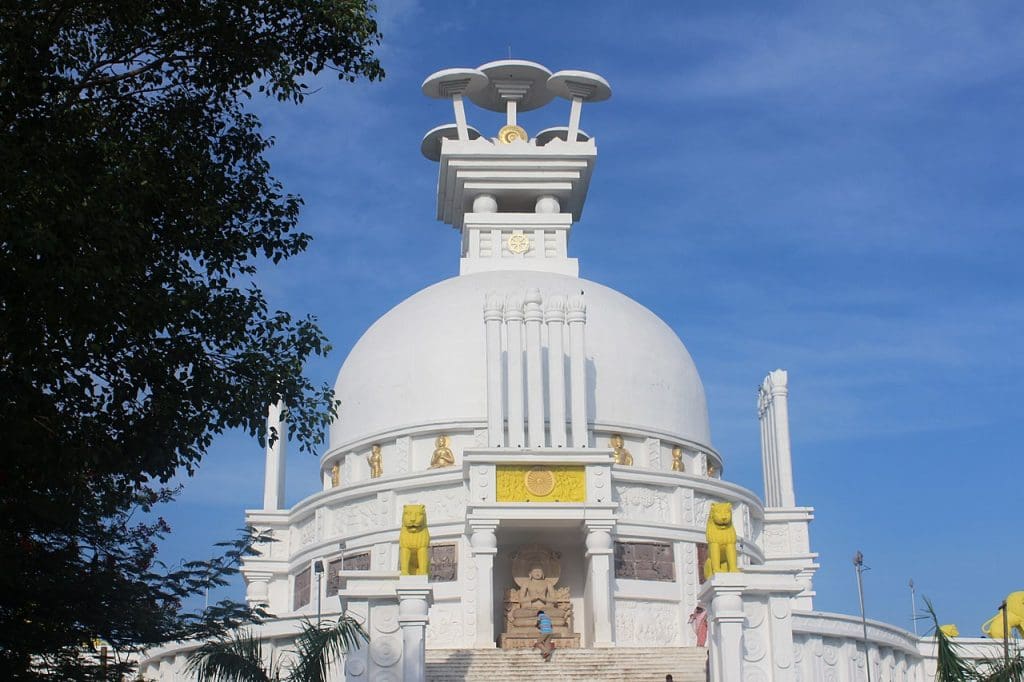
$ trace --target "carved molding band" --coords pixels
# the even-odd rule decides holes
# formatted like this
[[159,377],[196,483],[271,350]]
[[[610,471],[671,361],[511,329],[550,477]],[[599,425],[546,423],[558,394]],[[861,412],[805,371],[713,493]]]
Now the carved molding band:
[[498,502],[586,502],[585,467],[577,465],[498,465],[496,469],[496,497]]

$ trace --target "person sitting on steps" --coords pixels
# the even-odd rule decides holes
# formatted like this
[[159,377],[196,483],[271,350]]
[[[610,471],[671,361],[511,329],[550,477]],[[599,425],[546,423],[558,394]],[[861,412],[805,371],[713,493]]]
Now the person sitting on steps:
[[540,633],[540,637],[535,644],[533,648],[540,648],[542,657],[546,661],[550,660],[551,655],[554,648],[554,644],[551,640],[553,635],[553,627],[550,619],[542,609],[537,614],[537,627]]

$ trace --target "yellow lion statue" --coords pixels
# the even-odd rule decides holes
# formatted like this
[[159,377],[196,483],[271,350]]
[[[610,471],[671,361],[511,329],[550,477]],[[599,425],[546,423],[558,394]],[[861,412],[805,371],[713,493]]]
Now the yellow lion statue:
[[[1007,623],[1009,633],[1012,637],[1016,629],[1016,637],[1024,637],[1024,591],[1017,591],[1009,594],[1006,599]],[[1003,615],[1001,609],[997,614],[983,624],[981,628],[983,634],[987,637],[999,640],[1003,639],[1006,634],[1003,629]]]
[[427,575],[429,566],[428,552],[430,537],[427,527],[427,522],[425,505],[419,504],[404,505],[403,510],[399,542],[399,567],[401,575]]
[[708,550],[708,557],[705,563],[705,578],[709,579],[716,573],[738,572],[736,543],[737,537],[733,524],[732,509],[732,504],[728,502],[711,503],[706,530]]

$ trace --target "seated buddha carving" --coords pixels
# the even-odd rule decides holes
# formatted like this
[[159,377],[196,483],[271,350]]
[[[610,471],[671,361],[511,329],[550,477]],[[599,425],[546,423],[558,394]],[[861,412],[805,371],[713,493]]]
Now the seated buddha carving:
[[442,435],[437,437],[435,444],[435,448],[431,459],[430,468],[441,468],[455,465],[455,459],[451,450],[448,446],[448,436]]

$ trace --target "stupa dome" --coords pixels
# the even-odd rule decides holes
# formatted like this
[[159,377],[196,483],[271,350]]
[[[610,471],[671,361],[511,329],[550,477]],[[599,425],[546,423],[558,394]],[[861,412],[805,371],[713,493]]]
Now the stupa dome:
[[648,309],[624,295],[594,282],[553,272],[489,271],[458,276],[432,285],[400,303],[369,328],[351,351],[336,380],[335,395],[340,401],[339,416],[330,429],[330,452],[385,435],[454,424],[487,423],[484,303],[488,294],[510,295],[537,288],[543,297],[581,295],[587,307],[586,339],[587,381],[592,388],[587,398],[587,418],[591,424],[711,447],[704,388],[690,354],[671,328]]

